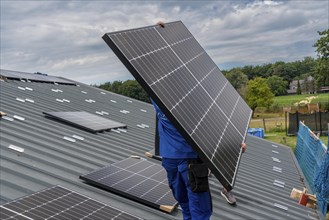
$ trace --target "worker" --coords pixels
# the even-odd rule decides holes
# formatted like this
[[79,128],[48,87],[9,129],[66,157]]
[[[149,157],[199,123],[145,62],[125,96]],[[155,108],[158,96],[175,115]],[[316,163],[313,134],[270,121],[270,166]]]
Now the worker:
[[177,200],[182,209],[183,217],[184,220],[208,220],[212,213],[212,205],[208,182],[208,169],[206,165],[198,171],[205,172],[206,181],[201,192],[193,192],[190,186],[189,180],[188,167],[190,163],[192,163],[204,165],[199,158],[197,154],[180,134],[155,103],[151,100],[155,108],[158,120],[158,128],[160,143],[160,155],[162,158],[162,165],[167,172],[168,182],[169,186],[172,190],[174,198]]
[[[208,220],[212,213],[212,204],[208,181],[208,168],[199,158],[197,154],[181,135],[151,98],[156,111],[158,122],[158,130],[160,142],[159,152],[162,159],[162,166],[166,169],[169,186],[172,190],[174,198],[176,199],[181,206],[184,220]],[[237,202],[232,192],[227,190],[224,188],[221,193],[228,203],[233,205]],[[202,183],[197,187],[190,181],[198,177]],[[246,148],[246,143],[241,143],[242,151],[243,153]],[[192,173],[196,173],[197,177],[193,177]],[[190,169],[195,166],[196,170]]]

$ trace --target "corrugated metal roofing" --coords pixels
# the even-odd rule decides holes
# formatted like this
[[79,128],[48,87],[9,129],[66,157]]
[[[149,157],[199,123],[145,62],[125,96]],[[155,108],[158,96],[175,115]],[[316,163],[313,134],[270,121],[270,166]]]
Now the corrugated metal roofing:
[[[155,113],[152,105],[86,85],[79,83],[77,86],[35,82],[25,82],[8,80],[0,82],[1,89],[0,100],[0,111],[6,112],[8,117],[19,116],[26,120],[15,119],[11,121],[0,119],[1,132],[0,153],[1,172],[0,179],[0,202],[3,203],[58,184],[86,195],[105,203],[146,219],[183,219],[179,208],[171,214],[165,213],[87,184],[79,179],[79,175],[87,173],[93,170],[128,157],[135,154],[144,157],[144,153],[152,149],[154,145]],[[292,188],[302,189],[305,184],[301,181],[302,175],[291,149],[282,145],[274,144],[259,138],[248,136],[247,141],[248,148],[241,161],[234,190],[237,201],[237,206],[231,206],[219,195],[222,187],[214,177],[210,177],[213,202],[213,219],[318,219],[316,211],[300,205],[294,200],[289,197]],[[109,113],[102,116],[128,125],[127,133],[106,132],[94,134],[55,120],[48,119],[41,113],[48,111],[84,111],[95,114],[102,111]],[[23,148],[25,152],[20,152],[7,148],[11,145]],[[84,141],[74,137],[75,142],[68,141],[66,137],[73,138],[73,134],[82,137]],[[273,170],[274,166],[281,169],[281,173]],[[148,158],[157,164],[156,160]]]

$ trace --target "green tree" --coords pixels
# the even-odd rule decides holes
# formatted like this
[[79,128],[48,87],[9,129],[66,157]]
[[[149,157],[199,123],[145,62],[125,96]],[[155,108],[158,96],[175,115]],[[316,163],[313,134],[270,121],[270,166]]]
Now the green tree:
[[245,86],[248,80],[248,77],[238,68],[233,68],[225,74],[225,76],[235,89],[239,91],[241,88]]
[[248,81],[249,80],[253,78],[253,71],[254,67],[250,65],[247,65],[243,67],[242,66],[241,71],[248,77]]
[[314,78],[310,77],[312,76],[303,75],[302,80],[303,78],[303,84],[301,85],[301,89],[302,93],[311,94],[315,92],[315,89]]
[[329,57],[329,29],[322,31],[318,31],[318,33],[321,37],[316,42],[313,46],[316,47],[316,51],[319,57],[322,58],[328,59]]
[[145,91],[139,84],[136,80],[126,80],[125,82],[119,81],[114,81],[113,83],[109,82],[99,85],[98,87],[115,93],[127,96],[131,98],[137,99],[145,102],[149,102],[150,104],[150,100],[148,95]]
[[250,107],[253,111],[254,112],[257,107],[265,107],[269,108],[273,103],[273,98],[274,96],[269,87],[266,81],[266,79],[258,77],[253,80],[251,80],[247,83],[246,94],[246,101]]
[[111,82],[107,82],[107,83],[102,84],[98,86],[100,88],[106,90],[111,91]]
[[316,42],[313,46],[316,47],[316,51],[319,58],[314,76],[315,76],[316,80],[317,87],[319,88],[322,86],[329,86],[329,29],[323,31],[319,31],[318,33],[321,37]]
[[118,94],[122,94],[122,90],[121,92],[123,82],[121,81],[115,81],[111,84],[111,88],[110,92],[111,91]]
[[301,87],[300,82],[298,79],[297,85],[297,89],[296,94],[300,95],[301,93]]
[[278,96],[287,94],[287,90],[288,82],[284,80],[281,77],[277,76],[272,76],[268,78],[267,79],[267,83],[272,92],[275,96]]
[[124,82],[121,87],[121,92],[120,94],[136,99],[147,102],[150,102],[149,97],[145,91],[136,80],[128,80]]

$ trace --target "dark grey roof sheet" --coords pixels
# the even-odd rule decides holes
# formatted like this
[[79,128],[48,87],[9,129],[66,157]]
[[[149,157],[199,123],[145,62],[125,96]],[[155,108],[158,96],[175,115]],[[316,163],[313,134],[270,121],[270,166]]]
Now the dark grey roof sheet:
[[[181,211],[177,210],[170,214],[165,213],[87,184],[79,179],[79,175],[84,174],[98,168],[134,155],[144,156],[145,152],[150,151],[154,146],[155,116],[153,105],[78,83],[79,86],[34,82],[24,82],[12,80],[0,81],[0,111],[6,112],[8,117],[19,116],[26,119],[10,121],[4,119],[0,119],[0,162],[1,166],[0,185],[0,202],[3,203],[54,185],[61,185],[146,219],[182,219]],[[294,200],[289,197],[292,188],[302,189],[305,184],[300,180],[303,176],[300,171],[290,148],[277,144],[273,148],[273,143],[248,135],[247,142],[248,148],[241,161],[234,190],[238,202],[236,206],[229,206],[220,194],[222,187],[214,177],[210,177],[213,202],[213,219],[318,219],[316,211],[300,205]],[[102,116],[128,125],[127,133],[106,132],[95,134],[76,128],[58,121],[45,118],[43,111],[84,111],[96,114],[95,111],[104,111],[110,114]],[[72,138],[73,134],[84,138],[75,142],[65,141],[64,136]],[[25,149],[22,153],[9,149],[9,144]],[[284,188],[274,185],[275,180],[284,182]],[[272,171],[274,165],[282,169],[282,173]],[[274,162],[272,157],[278,158],[282,163]],[[86,101],[90,99],[96,101],[91,103]],[[58,102],[64,99],[71,102]],[[130,112],[122,113],[122,109]],[[160,161],[149,159],[156,163]]]

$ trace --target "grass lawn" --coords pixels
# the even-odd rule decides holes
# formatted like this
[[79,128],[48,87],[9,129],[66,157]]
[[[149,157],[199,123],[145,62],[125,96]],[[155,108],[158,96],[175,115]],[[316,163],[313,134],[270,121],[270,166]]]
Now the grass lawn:
[[280,96],[274,97],[274,105],[277,105],[281,107],[284,106],[290,106],[297,102],[304,100],[308,97],[312,97],[313,96],[317,97],[310,102],[313,103],[319,103],[317,102],[324,103],[328,103],[329,101],[329,93],[324,93],[320,94],[310,94],[292,95]]
[[[265,134],[265,139],[272,142],[285,145],[291,147],[293,151],[294,149],[295,151],[297,136],[286,136],[285,132],[268,132],[266,133]],[[325,145],[327,146],[328,142],[328,136],[321,136],[320,138]]]
[[296,140],[297,136],[286,136],[285,132],[270,132],[272,133],[267,132],[266,134],[265,132],[265,139],[269,141],[275,142],[276,143],[285,145],[291,147],[294,151],[296,144]]
[[[297,136],[286,136],[285,129],[285,119],[282,117],[275,117],[275,114],[270,114],[269,118],[268,116],[267,118],[265,114],[261,116],[265,118],[266,119],[258,119],[256,118],[251,120],[249,127],[252,128],[263,128],[264,130],[264,121],[266,129],[265,134],[265,139],[273,142],[285,145],[291,147],[294,151],[296,144],[296,140]],[[328,143],[328,136],[320,136],[320,138],[325,145],[329,144]]]

